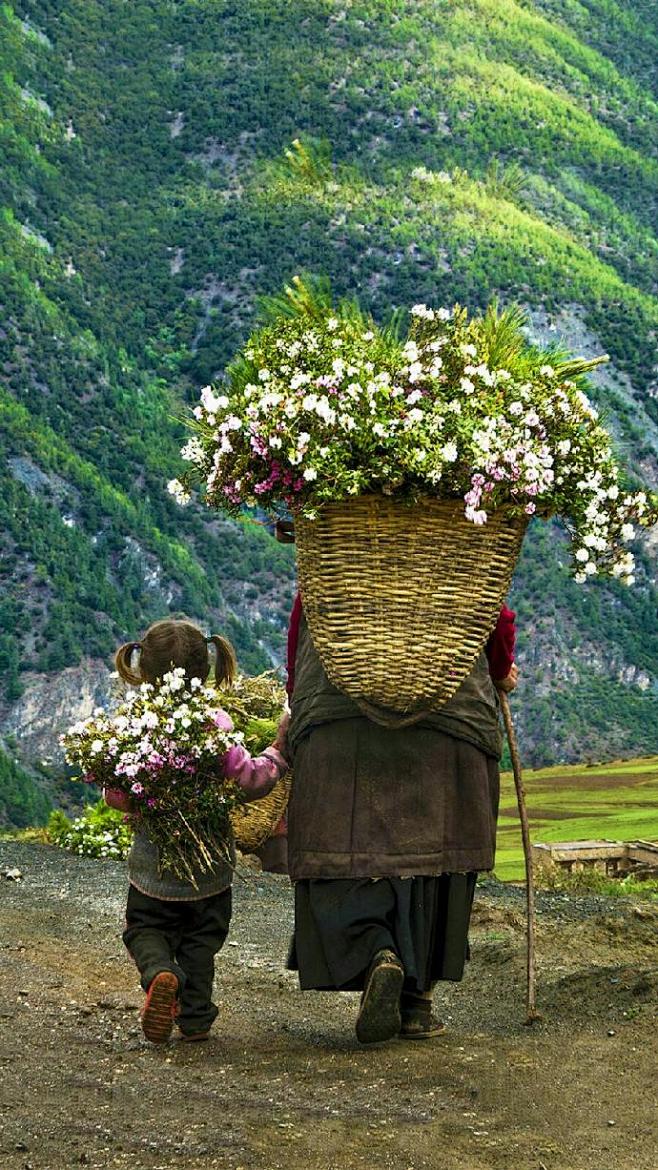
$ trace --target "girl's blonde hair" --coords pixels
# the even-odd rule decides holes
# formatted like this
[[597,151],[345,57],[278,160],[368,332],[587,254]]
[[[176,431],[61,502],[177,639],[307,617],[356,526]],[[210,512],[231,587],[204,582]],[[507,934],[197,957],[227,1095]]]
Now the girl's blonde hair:
[[[205,682],[210,672],[209,645],[213,645],[216,650],[214,680],[217,685],[233,682],[237,672],[237,663],[234,650],[230,642],[217,634],[207,638],[195,624],[185,619],[164,619],[151,625],[140,642],[128,642],[121,646],[115,654],[115,666],[121,678],[132,686],[137,686],[144,682],[155,684],[169,671],[177,667],[183,668],[188,682],[195,676]],[[132,665],[133,657],[139,651],[137,666]]]

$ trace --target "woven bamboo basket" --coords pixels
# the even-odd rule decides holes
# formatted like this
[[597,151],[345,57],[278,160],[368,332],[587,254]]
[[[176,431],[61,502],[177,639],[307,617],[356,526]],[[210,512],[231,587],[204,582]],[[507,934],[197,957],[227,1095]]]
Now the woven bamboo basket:
[[292,774],[289,770],[285,775],[280,778],[267,796],[237,809],[231,814],[231,819],[236,845],[244,853],[252,852],[260,847],[271,834],[287,807],[292,783]]
[[413,505],[376,495],[366,495],[347,502],[324,505],[312,522],[300,514],[295,521],[299,584],[310,633],[331,682],[354,699],[371,718],[389,725],[391,711],[398,713],[397,726],[416,721],[426,711],[439,709],[455,692],[469,673],[496,623],[500,608],[507,594],[528,521],[497,509],[481,527],[465,519],[463,502],[428,499]]

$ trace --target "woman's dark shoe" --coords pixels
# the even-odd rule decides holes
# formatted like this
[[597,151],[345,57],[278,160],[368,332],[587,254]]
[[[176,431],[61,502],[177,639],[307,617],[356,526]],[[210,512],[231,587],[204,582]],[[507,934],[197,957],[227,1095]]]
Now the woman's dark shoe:
[[375,955],[367,974],[359,1012],[355,1027],[357,1039],[364,1045],[389,1040],[398,1035],[401,1025],[400,998],[405,975],[403,966],[396,954],[389,950],[381,950]]
[[401,998],[401,1018],[400,1039],[427,1040],[445,1034],[446,1027],[434,1014],[432,1010],[432,999],[428,997],[416,996],[404,993]]
[[162,971],[155,976],[149,986],[141,1020],[144,1036],[154,1044],[163,1044],[168,1040],[172,1030],[174,1018],[178,1012],[178,1003],[179,983],[175,974],[170,971]]

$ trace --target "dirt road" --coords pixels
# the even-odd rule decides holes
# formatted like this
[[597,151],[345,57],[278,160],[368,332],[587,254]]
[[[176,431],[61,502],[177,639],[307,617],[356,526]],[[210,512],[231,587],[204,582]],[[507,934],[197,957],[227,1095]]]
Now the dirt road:
[[138,1019],[142,992],[119,939],[126,885],[123,865],[76,858],[49,847],[0,842],[0,873],[16,865],[24,877],[15,883],[0,877],[0,1166],[5,1170],[71,1170],[78,1167],[130,1167],[134,1170],[364,1170],[657,1170],[658,1130],[655,1114],[658,908],[643,902],[543,895],[539,901],[539,1000],[545,1019],[531,1030],[523,1026],[524,950],[522,892],[491,882],[478,891],[472,935],[472,960],[462,985],[444,985],[436,1006],[449,1027],[445,1037],[427,1044],[397,1041],[371,1049],[360,1048],[352,1031],[357,996],[300,993],[284,965],[291,920],[291,894],[287,879],[250,870],[236,885],[233,933],[218,960],[216,996],[221,1013],[209,1044],[152,1047],[143,1040]]

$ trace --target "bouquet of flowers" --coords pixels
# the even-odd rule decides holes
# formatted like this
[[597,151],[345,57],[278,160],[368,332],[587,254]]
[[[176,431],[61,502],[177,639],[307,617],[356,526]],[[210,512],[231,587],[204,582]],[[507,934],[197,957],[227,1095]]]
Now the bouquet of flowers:
[[232,833],[230,813],[244,802],[238,785],[222,775],[222,760],[231,745],[244,742],[242,733],[235,730],[222,707],[219,692],[194,678],[187,686],[184,670],[177,668],[165,675],[160,686],[143,683],[138,689],[129,691],[124,701],[113,713],[97,708],[91,717],[74,725],[60,740],[68,762],[82,770],[84,780],[96,786],[117,789],[131,798],[131,819],[159,848],[160,867],[196,885],[195,872],[213,870],[218,861],[228,859]]
[[408,335],[401,337],[399,318],[382,328],[350,301],[334,305],[326,290],[297,281],[282,298],[272,298],[269,320],[254,333],[228,370],[225,386],[204,388],[189,424],[194,434],[181,453],[191,468],[183,480],[170,481],[170,490],[183,504],[196,484],[203,484],[207,502],[237,516],[245,505],[302,513],[312,520],[323,503],[375,492],[410,500],[423,498],[463,499],[465,518],[481,526],[493,510],[504,507],[519,515],[562,516],[572,537],[577,581],[604,571],[633,583],[633,556],[626,548],[637,524],[649,525],[658,519],[657,500],[626,486],[608,435],[583,387],[583,375],[606,358],[584,361],[532,347],[522,335],[523,315],[514,308],[499,313],[495,304],[482,317],[470,317],[465,308],[412,307]]

